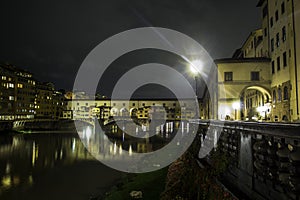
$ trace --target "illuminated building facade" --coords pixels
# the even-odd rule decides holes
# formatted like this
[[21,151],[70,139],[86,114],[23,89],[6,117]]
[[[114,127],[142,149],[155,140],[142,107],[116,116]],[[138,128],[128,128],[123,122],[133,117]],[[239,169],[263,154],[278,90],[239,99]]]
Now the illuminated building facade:
[[33,79],[32,74],[24,70],[18,69],[11,65],[2,64],[4,65],[0,65],[0,120],[8,120],[25,119],[29,119],[34,118],[35,110],[34,106],[35,92],[35,85],[36,81]]
[[64,109],[64,97],[62,93],[57,91],[55,91],[54,84],[50,83],[43,83],[37,82],[36,86],[36,90],[35,103],[36,113],[35,117],[38,118],[44,118],[57,119],[62,118],[62,113]]
[[0,120],[17,120],[39,118],[46,118],[57,119],[62,117],[62,112],[64,109],[64,97],[62,93],[54,90],[54,85],[49,83],[41,83],[36,81],[33,77],[31,73],[8,64],[1,64],[0,67]]
[[194,100],[185,100],[184,106],[181,109],[178,101],[173,99],[147,99],[142,100],[140,99],[127,101],[123,100],[117,100],[103,99],[99,100],[79,99],[75,99],[67,101],[66,109],[63,113],[63,118],[67,119],[82,120],[92,119],[96,117],[103,120],[108,120],[112,117],[135,117],[139,120],[148,120],[154,108],[157,110],[159,109],[163,112],[165,112],[165,116],[167,120],[171,120],[191,118],[195,116],[195,110],[192,109],[193,107]]
[[[300,13],[300,2],[293,0],[260,0],[257,6],[261,8],[262,14],[262,28],[252,32],[246,40],[242,47],[235,52],[232,58],[215,60],[219,71],[218,80],[219,87],[217,97],[218,119],[247,120],[278,121],[299,121],[300,106],[299,102],[300,98],[299,82],[300,72],[300,59],[299,55],[300,49]],[[224,95],[220,90],[221,84],[225,89]]]
[[300,40],[299,32],[300,14],[299,16],[300,6],[300,2],[295,0],[288,0],[274,1],[260,0],[258,5],[262,10],[262,27],[264,34],[264,44],[268,50],[268,56],[271,60],[270,64],[271,82],[272,104],[272,119],[275,121],[292,121],[299,120],[299,69],[300,65],[299,60],[300,59],[299,54],[300,48],[299,44]]

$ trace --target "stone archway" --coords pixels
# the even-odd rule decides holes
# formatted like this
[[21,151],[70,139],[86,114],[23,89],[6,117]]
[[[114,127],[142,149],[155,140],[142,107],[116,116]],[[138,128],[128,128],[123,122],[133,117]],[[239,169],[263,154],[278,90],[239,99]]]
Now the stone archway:
[[247,86],[241,91],[240,95],[241,109],[240,108],[241,115],[240,113],[242,121],[243,120],[250,121],[267,121],[271,120],[271,91],[263,86],[257,85],[250,85],[252,86]]
[[112,117],[116,116],[119,116],[119,109],[115,107],[111,108],[110,112],[110,116],[114,116]]
[[136,117],[137,115],[138,109],[134,107],[130,109],[129,113],[131,117]]
[[129,116],[129,112],[127,108],[123,107],[122,109],[121,107],[119,114],[120,112],[120,116],[124,117],[128,117]]

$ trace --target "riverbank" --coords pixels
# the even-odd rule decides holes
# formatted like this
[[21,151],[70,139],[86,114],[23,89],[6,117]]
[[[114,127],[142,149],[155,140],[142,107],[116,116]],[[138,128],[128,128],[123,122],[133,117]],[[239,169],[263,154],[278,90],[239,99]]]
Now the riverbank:
[[129,195],[133,191],[141,191],[142,193],[143,200],[147,200],[160,199],[160,194],[164,191],[165,187],[165,182],[168,170],[168,167],[161,169],[153,172],[137,174],[127,174],[123,179],[118,182],[112,187],[110,191],[107,192],[105,196],[101,196],[97,198],[97,200],[101,199],[106,200],[130,200],[133,198]]
[[0,121],[0,134],[4,133],[17,131],[18,132],[39,131],[76,131],[75,125],[73,120],[64,120],[44,119],[36,119],[32,120],[28,120],[10,121]]

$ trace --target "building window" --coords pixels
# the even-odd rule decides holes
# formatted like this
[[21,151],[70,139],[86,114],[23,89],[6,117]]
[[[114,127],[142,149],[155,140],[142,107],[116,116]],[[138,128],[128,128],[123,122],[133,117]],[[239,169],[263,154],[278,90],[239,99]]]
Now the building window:
[[279,18],[278,11],[278,10],[276,10],[275,15],[275,19],[277,22]]
[[9,100],[13,101],[14,100],[14,96],[9,96]]
[[232,81],[233,79],[233,73],[231,72],[224,72],[224,77],[225,81]]
[[287,55],[285,51],[283,54],[283,66],[286,67],[287,65]]
[[268,12],[268,6],[266,4],[263,9],[263,18],[265,18],[267,16]]
[[276,62],[272,61],[272,74],[276,73],[275,72],[275,63]]
[[14,88],[14,84],[12,83],[8,83],[7,86],[9,88]]
[[277,102],[276,101],[276,90],[274,90],[273,93],[273,103]]
[[284,14],[285,12],[285,5],[284,1],[281,5],[281,14]]
[[284,93],[283,100],[288,100],[288,88],[286,85],[284,88]]
[[259,72],[251,72],[251,80],[254,81],[258,81],[259,79]]
[[276,47],[279,47],[280,43],[280,37],[278,32],[276,35]]
[[23,88],[23,84],[18,83],[17,86],[19,88]]
[[132,103],[132,106],[135,106],[135,103]]
[[274,39],[272,37],[271,42],[271,51],[274,51]]
[[286,29],[285,25],[282,29],[282,41],[284,42],[286,39]]
[[267,28],[264,28],[264,36],[267,37]]
[[280,64],[280,57],[277,57],[277,71],[279,71],[281,67]]
[[271,17],[270,20],[270,26],[273,27],[273,17]]
[[6,76],[2,76],[2,80],[6,80]]
[[281,101],[282,99],[282,92],[281,88],[278,88],[278,101]]

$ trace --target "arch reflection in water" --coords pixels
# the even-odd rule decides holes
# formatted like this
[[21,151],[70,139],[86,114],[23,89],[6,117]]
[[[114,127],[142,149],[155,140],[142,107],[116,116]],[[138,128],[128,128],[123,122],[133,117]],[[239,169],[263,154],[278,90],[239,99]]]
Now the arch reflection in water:
[[[138,128],[134,127],[133,129],[127,126],[126,121],[123,121],[121,127],[119,127],[115,124],[111,124],[103,128],[95,128],[89,125],[84,127],[78,131],[79,136],[89,152],[98,160],[109,166],[117,163],[118,164],[127,167],[128,165],[128,172],[133,170],[129,167],[133,167],[139,162],[158,167],[163,165],[164,157],[172,156],[172,148],[166,155],[166,151],[161,154],[158,162],[158,159],[150,163],[150,159],[154,158],[151,153],[155,151],[163,149],[172,141],[175,143],[174,151],[178,148],[185,148],[189,144],[187,141],[191,135],[196,133],[196,128],[191,126],[187,121],[169,121],[163,124],[158,124],[154,127],[149,124],[144,124]],[[134,134],[143,135],[145,136],[137,138],[127,132],[131,130]],[[151,131],[155,132],[152,137],[149,137]],[[139,172],[139,168],[135,171]]]

